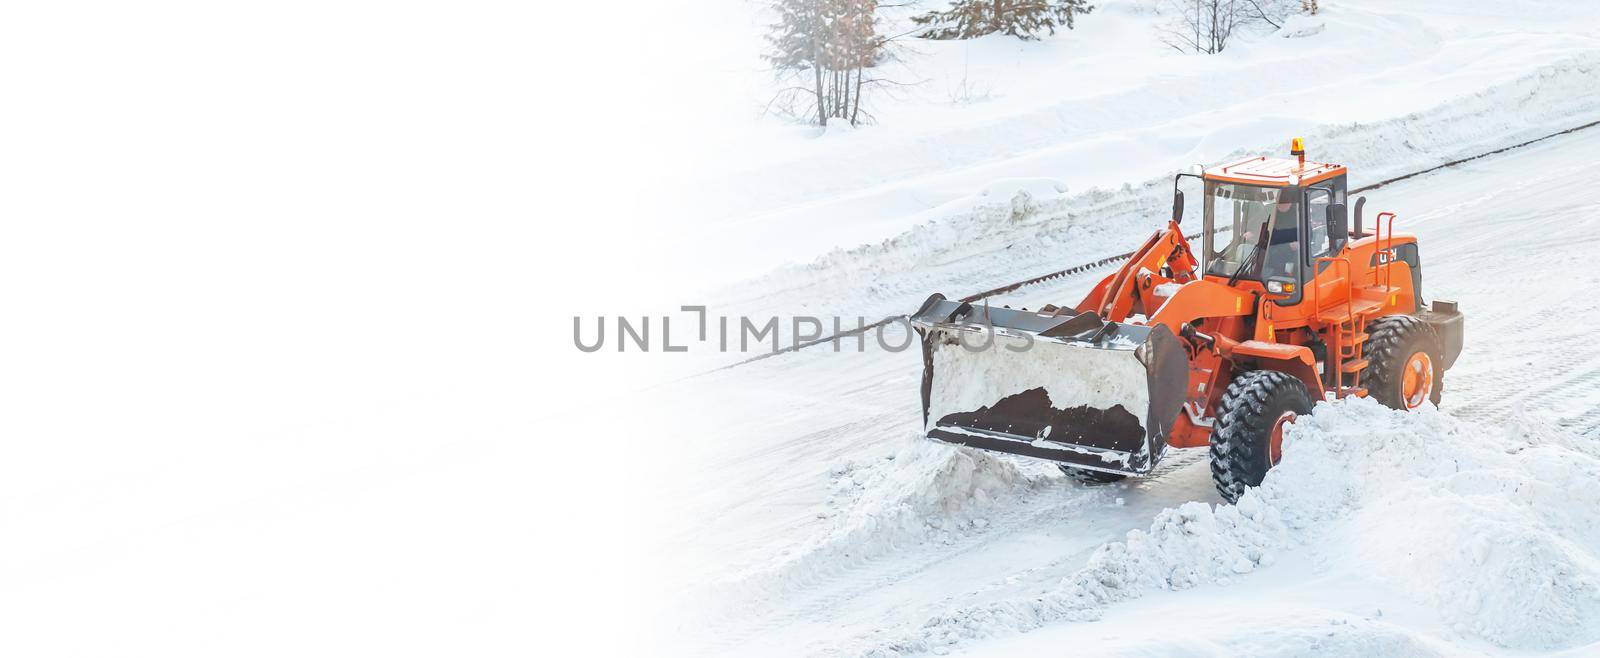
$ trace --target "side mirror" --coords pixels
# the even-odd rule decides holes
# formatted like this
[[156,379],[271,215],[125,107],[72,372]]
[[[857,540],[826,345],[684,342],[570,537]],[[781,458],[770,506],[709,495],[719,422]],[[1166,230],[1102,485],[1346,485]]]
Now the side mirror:
[[1332,203],[1327,208],[1326,226],[1330,253],[1337,253],[1348,238],[1348,220],[1346,204],[1341,203]]
[[1174,223],[1180,223],[1183,217],[1185,204],[1183,191],[1179,190],[1174,190],[1173,215],[1172,215]]

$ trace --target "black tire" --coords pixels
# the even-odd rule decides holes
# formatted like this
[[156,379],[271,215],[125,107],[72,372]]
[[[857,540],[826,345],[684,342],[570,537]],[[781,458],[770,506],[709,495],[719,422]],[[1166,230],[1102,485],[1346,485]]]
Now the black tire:
[[1127,478],[1125,474],[1110,473],[1068,466],[1063,464],[1058,466],[1065,475],[1078,481],[1090,484],[1103,484],[1117,482]]
[[1211,471],[1217,490],[1228,502],[1236,502],[1248,487],[1259,486],[1271,465],[1270,442],[1274,424],[1288,411],[1300,416],[1311,411],[1312,401],[1303,382],[1284,372],[1268,370],[1256,370],[1236,374],[1219,403],[1210,440]]
[[1427,354],[1428,368],[1432,373],[1431,390],[1427,398],[1436,406],[1440,403],[1443,384],[1442,352],[1439,339],[1432,328],[1419,318],[1407,314],[1381,317],[1367,326],[1369,337],[1363,347],[1363,353],[1369,363],[1362,376],[1362,384],[1368,391],[1369,396],[1388,407],[1400,410],[1409,409],[1402,388],[1405,369],[1413,356],[1420,352]]

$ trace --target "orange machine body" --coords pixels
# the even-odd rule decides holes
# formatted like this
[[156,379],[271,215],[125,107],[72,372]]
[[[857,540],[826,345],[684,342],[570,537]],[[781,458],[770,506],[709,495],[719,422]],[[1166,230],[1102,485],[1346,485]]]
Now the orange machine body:
[[[1303,381],[1315,399],[1367,394],[1361,386],[1361,374],[1368,364],[1361,356],[1367,322],[1380,317],[1419,311],[1419,299],[1411,264],[1396,256],[1399,249],[1417,242],[1413,235],[1393,233],[1394,213],[1381,213],[1372,232],[1351,232],[1339,248],[1313,261],[1297,292],[1271,293],[1262,281],[1201,274],[1200,262],[1174,219],[1147,240],[1125,265],[1103,279],[1075,309],[1094,312],[1111,321],[1162,325],[1188,339],[1190,377],[1186,402],[1167,443],[1174,448],[1206,446],[1215,409],[1228,383],[1239,369],[1268,369],[1284,371]],[[1258,156],[1204,170],[1204,181],[1299,189],[1347,175],[1345,166],[1304,161]]]

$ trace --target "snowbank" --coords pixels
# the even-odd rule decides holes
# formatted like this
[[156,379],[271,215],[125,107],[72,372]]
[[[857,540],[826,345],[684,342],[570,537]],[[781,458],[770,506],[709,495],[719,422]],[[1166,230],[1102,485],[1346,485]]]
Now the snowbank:
[[1031,630],[1049,623],[1098,619],[1106,606],[1154,592],[1226,584],[1274,564],[1284,551],[1309,551],[1326,568],[1363,572],[1431,607],[1455,630],[1515,650],[1547,650],[1580,646],[1600,640],[1600,524],[1591,513],[1600,501],[1600,448],[1572,434],[1531,421],[1512,428],[1471,425],[1431,409],[1405,415],[1361,399],[1322,405],[1288,430],[1284,461],[1234,506],[1190,503],[1159,513],[1147,530],[1130,532],[1125,541],[1103,545],[1083,569],[1043,596],[954,610],[899,639],[868,650],[865,655],[884,656],[942,650],[971,639]]
[[1289,17],[1277,31],[1277,35],[1284,38],[1300,38],[1312,36],[1322,33],[1326,27],[1326,21],[1322,18],[1300,14],[1296,14]]
[[846,462],[834,466],[826,510],[818,513],[829,520],[831,528],[801,545],[786,549],[772,560],[712,585],[705,597],[721,615],[731,610],[747,611],[755,600],[781,599],[794,589],[847,571],[885,553],[924,544],[948,546],[985,532],[991,523],[985,514],[997,508],[996,501],[1013,503],[1050,482],[1044,471],[1025,473],[1013,462],[989,453],[956,449],[909,434],[895,452],[876,462]]

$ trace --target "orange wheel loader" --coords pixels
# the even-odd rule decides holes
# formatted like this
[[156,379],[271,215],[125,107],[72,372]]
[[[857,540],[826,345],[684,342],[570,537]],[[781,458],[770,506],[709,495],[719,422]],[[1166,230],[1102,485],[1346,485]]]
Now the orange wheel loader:
[[[1419,246],[1414,235],[1394,232],[1394,213],[1379,213],[1370,228],[1362,223],[1363,197],[1347,212],[1347,167],[1305,160],[1303,142],[1295,138],[1289,158],[1255,157],[1176,176],[1172,219],[1073,308],[992,308],[933,295],[910,317],[922,340],[924,369],[921,388],[926,436],[937,441],[1056,461],[1071,476],[1096,483],[1150,473],[1169,447],[1209,447],[1216,488],[1230,503],[1260,481],[1281,456],[1283,427],[1318,401],[1358,394],[1403,411],[1439,401],[1443,376],[1462,350],[1463,317],[1452,301],[1436,300],[1424,308]],[[1203,186],[1201,249],[1196,253],[1179,228],[1186,202],[1179,185],[1188,176]]]

